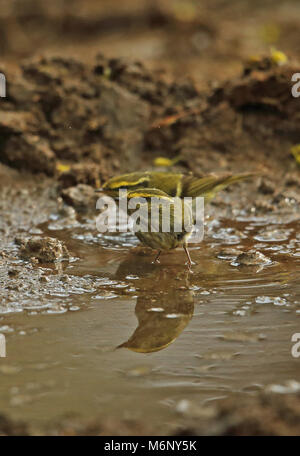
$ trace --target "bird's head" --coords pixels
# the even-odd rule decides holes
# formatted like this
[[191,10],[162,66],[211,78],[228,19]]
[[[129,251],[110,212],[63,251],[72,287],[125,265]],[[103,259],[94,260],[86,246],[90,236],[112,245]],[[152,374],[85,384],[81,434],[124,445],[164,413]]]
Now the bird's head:
[[161,190],[153,188],[136,188],[138,189],[128,191],[128,198],[145,198],[149,203],[151,198],[155,198],[158,202],[162,200],[168,201],[172,203],[174,199],[168,195],[168,194]]
[[141,188],[146,187],[149,182],[150,178],[149,174],[144,172],[134,172],[132,173],[124,174],[120,176],[113,177],[104,183],[102,189],[97,190],[106,194],[116,199],[119,195],[119,190],[126,189],[129,193],[129,191],[133,191]]

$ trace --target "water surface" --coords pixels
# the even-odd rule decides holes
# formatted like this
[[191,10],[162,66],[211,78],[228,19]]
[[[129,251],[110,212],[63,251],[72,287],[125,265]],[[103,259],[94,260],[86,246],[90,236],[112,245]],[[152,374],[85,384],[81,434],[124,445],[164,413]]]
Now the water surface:
[[[83,420],[95,417],[112,417],[141,420],[155,426],[158,415],[162,424],[170,422],[178,415],[177,405],[184,398],[200,406],[209,404],[234,394],[247,395],[291,381],[299,381],[300,360],[291,356],[291,336],[300,330],[300,243],[298,222],[271,225],[255,219],[237,221],[223,220],[218,226],[208,225],[204,241],[199,245],[191,246],[191,256],[195,263],[192,275],[187,271],[183,249],[163,255],[160,264],[151,264],[151,258],[136,248],[137,241],[130,236],[103,236],[81,224],[76,228],[62,229],[47,223],[41,227],[42,231],[65,241],[74,258],[72,262],[55,266],[47,266],[45,274],[53,284],[46,301],[30,300],[16,311],[0,314],[0,331],[7,336],[7,358],[0,358],[0,410],[15,418],[39,425],[64,416],[80,416]],[[236,256],[251,249],[261,252],[268,260],[265,264],[239,265]]]

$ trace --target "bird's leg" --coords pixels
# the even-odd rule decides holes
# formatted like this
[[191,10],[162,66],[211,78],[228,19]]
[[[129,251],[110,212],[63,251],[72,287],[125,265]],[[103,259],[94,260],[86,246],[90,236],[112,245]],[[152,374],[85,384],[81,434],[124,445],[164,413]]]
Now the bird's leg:
[[188,260],[187,262],[189,271],[192,272],[192,262],[187,246],[187,244],[184,244],[183,247],[186,254]]
[[155,265],[155,263],[159,263],[160,262],[159,259],[161,252],[161,250],[159,250],[153,262]]

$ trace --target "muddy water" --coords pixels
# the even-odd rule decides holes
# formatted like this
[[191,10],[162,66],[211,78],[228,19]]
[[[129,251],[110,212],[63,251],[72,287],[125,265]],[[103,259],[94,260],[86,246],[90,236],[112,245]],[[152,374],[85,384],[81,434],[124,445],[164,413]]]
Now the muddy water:
[[[178,405],[185,398],[200,406],[210,404],[233,394],[248,395],[267,388],[277,389],[291,381],[299,381],[300,360],[291,356],[291,336],[300,330],[300,251],[299,222],[269,224],[256,218],[242,219],[235,222],[224,220],[219,223],[208,223],[205,239],[200,245],[191,246],[191,254],[195,264],[191,275],[186,270],[184,252],[180,250],[162,256],[161,264],[153,265],[150,258],[136,248],[137,241],[130,236],[101,236],[94,230],[92,221],[67,229],[60,229],[52,223],[41,225],[42,232],[65,241],[74,258],[72,262],[55,267],[47,265],[46,274],[50,281],[55,279],[75,285],[72,292],[55,286],[41,307],[27,304],[25,310],[0,315],[0,331],[7,336],[7,358],[0,358],[0,410],[34,425],[41,425],[67,415],[88,419],[95,417],[111,417],[141,419],[155,427],[158,414],[162,423],[170,423],[178,417]],[[252,248],[259,251],[267,257],[262,264],[240,265],[236,255]]]

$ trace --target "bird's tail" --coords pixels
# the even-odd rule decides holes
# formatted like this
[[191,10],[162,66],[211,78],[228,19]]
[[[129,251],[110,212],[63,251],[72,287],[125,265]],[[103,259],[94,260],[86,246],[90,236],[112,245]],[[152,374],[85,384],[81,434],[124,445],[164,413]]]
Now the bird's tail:
[[185,196],[194,197],[200,196],[205,197],[205,200],[208,201],[212,199],[218,192],[224,189],[228,186],[234,183],[256,176],[256,174],[252,173],[243,173],[245,174],[229,175],[221,177],[209,176],[201,178],[191,178],[186,184],[186,186],[183,192]]

